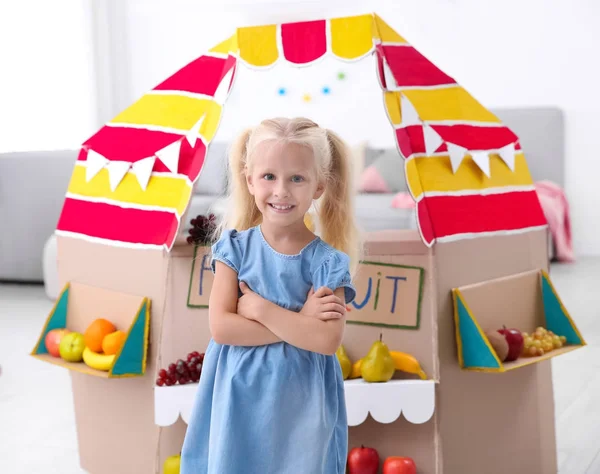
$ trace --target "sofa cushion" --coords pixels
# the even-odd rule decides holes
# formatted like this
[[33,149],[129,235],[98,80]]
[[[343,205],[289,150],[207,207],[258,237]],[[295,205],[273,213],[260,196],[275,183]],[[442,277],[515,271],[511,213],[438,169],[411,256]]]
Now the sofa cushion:
[[227,188],[227,180],[228,144],[221,142],[213,142],[208,145],[208,150],[203,167],[194,187],[194,194],[201,195],[224,195]]
[[372,163],[366,167],[361,175],[358,188],[360,192],[369,193],[390,193],[407,192],[407,188],[404,169],[404,160],[395,148],[382,150],[372,159]]

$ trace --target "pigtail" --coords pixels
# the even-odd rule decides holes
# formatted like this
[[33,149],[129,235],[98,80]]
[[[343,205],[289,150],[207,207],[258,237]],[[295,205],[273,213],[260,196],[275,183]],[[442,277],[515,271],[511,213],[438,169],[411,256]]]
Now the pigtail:
[[254,198],[249,191],[246,182],[246,170],[248,146],[249,139],[253,130],[250,128],[245,130],[235,139],[230,148],[229,155],[229,177],[228,190],[229,200],[224,218],[221,223],[218,230],[219,234],[225,229],[234,229],[238,231],[243,231],[261,223],[261,214],[255,202]]
[[354,187],[352,181],[352,172],[350,152],[341,138],[332,131],[327,130],[327,137],[330,149],[331,157],[330,169],[327,178],[326,189],[319,207],[319,219],[321,227],[321,235],[324,241],[347,254],[350,258],[351,274],[356,270],[361,254],[361,245],[358,229],[355,222],[354,201]]

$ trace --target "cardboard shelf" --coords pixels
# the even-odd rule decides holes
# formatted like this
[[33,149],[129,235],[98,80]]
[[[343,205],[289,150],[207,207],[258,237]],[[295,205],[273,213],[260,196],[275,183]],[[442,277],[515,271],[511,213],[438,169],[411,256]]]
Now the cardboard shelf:
[[[421,424],[427,422],[433,415],[435,408],[435,390],[436,382],[432,380],[394,380],[384,383],[368,383],[361,379],[345,380],[345,390],[348,419],[348,426],[355,426],[364,422],[369,414],[379,423],[392,423],[403,414],[406,420],[414,424]],[[174,424],[180,416],[184,422],[188,423],[197,389],[198,383],[181,385],[155,387],[155,423],[160,426],[168,426]]]
[[[493,373],[501,373],[542,362],[583,347],[586,343],[562,302],[552,283],[548,274],[543,270],[536,270],[476,284],[453,289],[454,317],[459,365],[464,370]],[[521,356],[516,361],[503,362],[499,359],[486,335],[487,331],[499,329],[504,326],[531,333],[540,325],[555,334],[566,337],[566,345],[551,351],[541,356],[531,357]]]
[[[30,355],[39,360],[71,370],[98,377],[114,378],[140,376],[145,374],[150,316],[150,300],[145,297],[133,295],[71,282],[66,284],[47,319],[35,346]],[[45,338],[48,332],[54,329],[66,328],[73,332],[83,333],[89,324],[100,317],[108,319],[119,329],[127,333],[124,343],[107,371],[94,369],[83,362],[69,362],[49,354],[45,346]]]

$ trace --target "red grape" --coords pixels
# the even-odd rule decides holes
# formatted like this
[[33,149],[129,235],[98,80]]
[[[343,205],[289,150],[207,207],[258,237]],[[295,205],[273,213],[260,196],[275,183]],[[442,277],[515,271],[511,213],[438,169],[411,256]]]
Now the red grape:
[[165,380],[163,378],[159,377],[158,379],[157,377],[156,383],[157,385],[162,387],[165,383]]
[[168,386],[171,386],[175,384],[175,383],[171,378],[167,378],[164,383]]
[[166,378],[167,376],[167,371],[165,369],[161,369],[158,373],[158,376],[162,378]]
[[179,382],[181,385],[189,383],[188,382],[188,378],[186,376],[182,376],[179,380]]

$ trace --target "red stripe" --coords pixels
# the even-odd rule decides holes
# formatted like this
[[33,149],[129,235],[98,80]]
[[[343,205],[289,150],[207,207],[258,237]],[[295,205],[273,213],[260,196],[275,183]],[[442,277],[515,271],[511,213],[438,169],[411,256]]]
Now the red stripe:
[[290,62],[298,64],[303,64],[311,62],[319,58],[325,54],[327,50],[326,31],[326,20],[319,20],[317,21],[303,22],[284,24],[281,25],[281,33],[284,57]]
[[184,67],[154,88],[154,90],[175,90],[203,94],[213,96],[220,82],[223,77],[235,63],[235,58],[230,56],[226,59],[222,58],[207,56],[201,56]]
[[426,197],[418,202],[417,210],[420,227],[424,240],[429,244],[435,239],[465,233],[476,233],[519,230],[535,226],[541,226],[547,224],[536,190],[511,193],[484,195]]
[[410,46],[400,46],[382,45],[383,53],[399,87],[414,86],[429,86],[455,84],[456,82],[454,79],[442,71],[415,49]]
[[[464,147],[470,150],[479,150],[498,149],[508,144],[517,142],[518,138],[508,127],[502,126],[491,127],[467,125],[432,125],[432,127],[444,140]],[[445,144],[442,149],[446,152],[447,148]]]
[[[498,149],[504,146],[517,141],[518,137],[507,127],[491,127],[467,125],[434,125],[432,127],[444,140],[464,147],[468,150],[485,150]],[[400,128],[396,130],[397,141],[403,156],[408,157],[415,153],[426,153],[422,125],[413,125],[406,127]],[[439,152],[447,152],[447,146],[444,142],[436,151]],[[517,142],[515,148],[521,150],[520,144]]]
[[[182,138],[182,135],[134,128],[104,126],[93,136],[85,142],[84,147],[92,149],[110,160],[116,160],[134,162],[153,155],[162,148]],[[193,181],[198,175],[203,164],[206,148],[202,140],[197,139],[193,150],[185,137],[182,141],[180,154],[178,172],[187,176]],[[159,159],[156,159],[153,171],[160,172],[171,172]],[[87,159],[87,152],[83,149],[78,158],[83,161]]]
[[153,211],[125,208],[109,204],[84,201],[66,197],[56,230],[72,232],[109,240],[131,243],[166,245],[170,248],[176,236],[178,224],[175,214],[167,211]]

